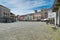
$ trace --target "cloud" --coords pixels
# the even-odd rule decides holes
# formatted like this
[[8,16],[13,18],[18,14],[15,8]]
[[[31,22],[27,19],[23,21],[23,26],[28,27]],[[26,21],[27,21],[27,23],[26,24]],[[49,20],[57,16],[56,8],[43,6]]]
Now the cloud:
[[32,8],[37,6],[41,6],[46,5],[46,3],[45,5],[46,1],[40,0],[33,0],[35,1],[27,0],[14,0],[16,1],[12,0],[8,0],[10,1],[6,3],[11,4],[17,8],[22,9],[27,9]]
[[[25,14],[31,12],[33,12],[34,8],[41,6],[43,6],[47,5],[52,4],[53,1],[51,0],[3,0],[5,1],[0,0],[1,1],[0,4],[1,4],[8,7],[9,8],[10,8],[13,13],[20,14],[20,15],[24,13]],[[28,10],[31,9],[32,8],[32,10]]]

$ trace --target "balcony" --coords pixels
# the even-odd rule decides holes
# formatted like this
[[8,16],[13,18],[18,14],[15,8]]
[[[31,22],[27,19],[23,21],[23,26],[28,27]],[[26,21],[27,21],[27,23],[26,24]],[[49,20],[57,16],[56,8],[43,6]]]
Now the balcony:
[[60,0],[57,0],[57,2],[60,2]]
[[60,3],[56,3],[55,6],[60,6]]
[[54,7],[53,9],[53,13],[54,12],[58,11],[58,7]]
[[56,2],[55,4],[60,4],[60,2]]

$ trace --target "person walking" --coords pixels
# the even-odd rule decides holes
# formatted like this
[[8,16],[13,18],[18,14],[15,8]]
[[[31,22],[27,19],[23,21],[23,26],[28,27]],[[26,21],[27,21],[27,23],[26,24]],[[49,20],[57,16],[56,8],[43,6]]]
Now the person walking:
[[49,22],[49,20],[46,20],[46,24],[50,23]]

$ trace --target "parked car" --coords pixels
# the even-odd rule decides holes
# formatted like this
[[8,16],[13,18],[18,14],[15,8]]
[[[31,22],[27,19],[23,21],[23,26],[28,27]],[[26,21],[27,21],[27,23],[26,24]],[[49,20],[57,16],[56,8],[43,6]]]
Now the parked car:
[[41,19],[41,22],[47,22],[45,21],[49,19]]

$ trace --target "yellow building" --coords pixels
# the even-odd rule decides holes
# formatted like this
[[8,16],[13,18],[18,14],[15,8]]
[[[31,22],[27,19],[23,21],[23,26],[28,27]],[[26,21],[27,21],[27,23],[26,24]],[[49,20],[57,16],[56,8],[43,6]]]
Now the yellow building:
[[4,6],[0,5],[0,22],[4,22],[8,19],[6,18],[9,18],[10,13],[10,9]]
[[2,5],[0,5],[0,22],[12,22],[13,18],[14,20],[15,15],[10,13],[10,9]]
[[11,13],[10,14],[9,16],[12,21],[16,21],[16,17],[15,14]]
[[49,18],[48,17],[48,9],[42,9],[41,12],[41,19]]
[[0,17],[4,17],[9,16],[10,12],[10,9],[4,6],[0,5]]

